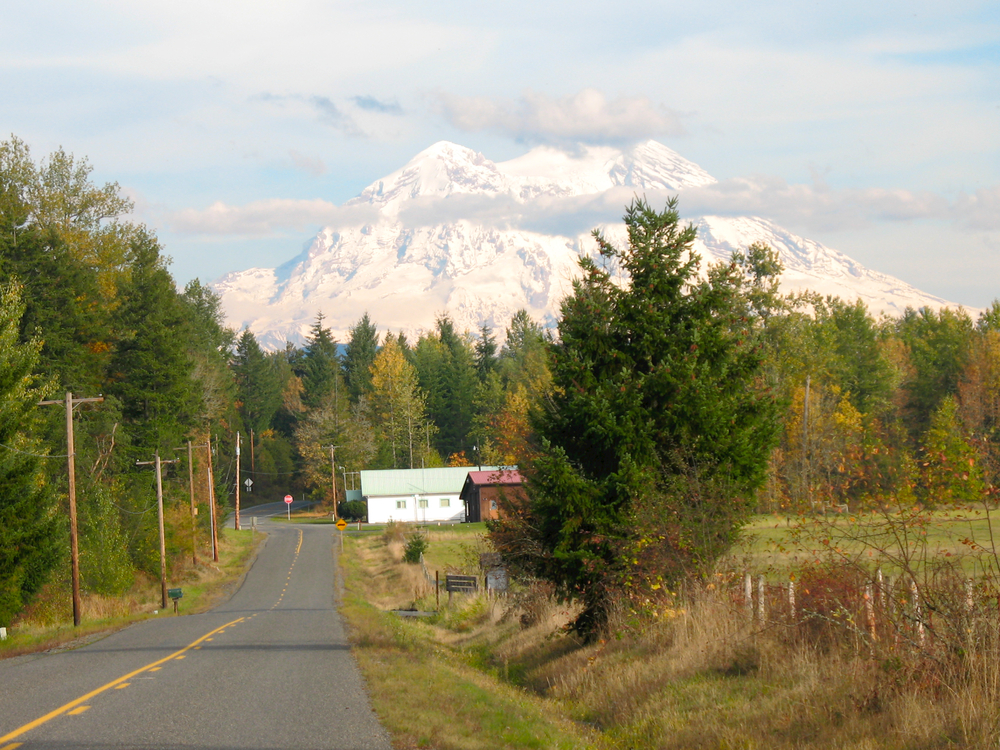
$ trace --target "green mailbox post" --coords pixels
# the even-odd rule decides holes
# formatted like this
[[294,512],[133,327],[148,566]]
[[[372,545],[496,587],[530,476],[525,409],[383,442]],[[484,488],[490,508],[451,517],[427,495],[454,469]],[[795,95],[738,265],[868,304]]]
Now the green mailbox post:
[[168,590],[168,597],[173,601],[175,616],[178,612],[178,600],[183,597],[183,593],[181,588],[172,588]]

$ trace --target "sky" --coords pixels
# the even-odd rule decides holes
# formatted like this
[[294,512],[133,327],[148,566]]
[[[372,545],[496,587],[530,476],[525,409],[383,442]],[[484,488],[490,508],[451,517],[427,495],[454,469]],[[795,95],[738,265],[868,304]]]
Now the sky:
[[0,56],[0,139],[17,136],[39,160],[59,147],[90,162],[94,182],[116,182],[135,203],[134,219],[153,227],[172,261],[171,270],[179,284],[257,266],[274,267],[294,257],[344,202],[440,139],[462,144],[499,163],[540,144],[572,149],[582,144],[621,146],[653,138],[709,171],[721,184],[690,207],[700,213],[757,214],[949,301],[981,309],[1000,296],[1000,3],[974,0],[811,3],[793,2],[586,2],[381,2],[181,0],[161,4],[138,0],[6,0]]

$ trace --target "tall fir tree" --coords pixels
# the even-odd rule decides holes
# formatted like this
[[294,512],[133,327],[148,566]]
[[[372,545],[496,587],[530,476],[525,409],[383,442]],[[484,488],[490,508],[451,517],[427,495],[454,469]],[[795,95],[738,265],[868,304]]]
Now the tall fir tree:
[[201,410],[200,395],[195,388],[192,376],[194,365],[187,345],[191,333],[190,319],[160,252],[156,238],[149,234],[141,234],[133,241],[129,283],[121,288],[122,302],[115,315],[119,340],[110,364],[110,381],[107,391],[119,399],[124,420],[131,434],[135,458],[148,461],[157,449],[166,454],[182,443],[197,420]]
[[281,405],[282,384],[278,373],[259,345],[252,331],[248,327],[238,338],[232,364],[232,368],[235,378],[239,411],[245,428],[259,435],[271,427],[272,419]]
[[480,327],[480,337],[474,348],[475,353],[474,360],[477,373],[481,381],[485,380],[489,374],[496,371],[498,346],[491,327],[484,325]]
[[320,406],[331,394],[338,401],[342,396],[346,398],[343,386],[342,365],[335,340],[330,329],[323,324],[324,316],[320,311],[310,333],[300,364],[303,387],[302,401],[304,405],[311,408]]
[[764,480],[768,455],[778,433],[777,404],[761,385],[760,316],[749,317],[748,273],[736,262],[709,267],[707,278],[699,278],[694,226],[681,226],[674,199],[660,213],[638,199],[627,210],[628,247],[619,249],[595,232],[601,254],[623,269],[624,283],[589,258],[581,260],[582,275],[562,307],[558,342],[553,345],[554,389],[535,422],[544,448],[529,471],[530,506],[499,526],[493,540],[512,562],[555,584],[562,596],[581,600],[583,609],[575,624],[585,635],[596,636],[614,606],[653,601],[685,577],[705,571],[733,543],[752,510],[753,492]]
[[372,390],[371,377],[371,367],[378,352],[378,335],[377,328],[371,321],[366,311],[362,318],[351,328],[349,340],[346,346],[343,363],[346,382],[352,402],[356,403],[363,397],[369,396]]

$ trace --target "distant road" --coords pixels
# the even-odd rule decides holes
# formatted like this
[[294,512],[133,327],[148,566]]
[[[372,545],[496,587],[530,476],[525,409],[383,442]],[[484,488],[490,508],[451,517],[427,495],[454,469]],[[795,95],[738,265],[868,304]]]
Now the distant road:
[[[248,525],[250,517],[267,518],[280,515],[285,516],[289,511],[293,513],[311,508],[316,503],[304,501],[293,501],[290,506],[282,501],[251,506],[242,506],[240,511],[241,521],[241,527]],[[227,523],[232,524],[233,514],[230,512],[227,518]]]
[[336,593],[334,546],[331,526],[271,523],[255,508],[259,528],[270,535],[241,588],[228,602],[205,614],[179,617],[167,616],[139,623],[84,648],[68,652],[0,660],[0,750],[128,748],[230,750],[250,748],[310,750],[390,750],[391,744],[370,708],[339,617],[334,608]]

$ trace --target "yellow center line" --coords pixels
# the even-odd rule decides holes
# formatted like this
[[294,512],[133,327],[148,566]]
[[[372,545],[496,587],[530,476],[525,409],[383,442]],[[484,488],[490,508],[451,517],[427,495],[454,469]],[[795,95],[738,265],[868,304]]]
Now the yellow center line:
[[140,674],[147,671],[157,671],[161,665],[173,659],[180,657],[186,652],[226,627],[236,624],[246,619],[242,617],[204,635],[178,651],[168,656],[147,665],[114,680],[52,711],[47,714],[12,731],[0,737],[0,750],[7,750],[2,748],[3,744],[20,736],[44,724],[57,717],[73,710],[92,698],[127,681]]
[[23,743],[12,743],[0,747],[0,750],[15,750],[20,747],[21,747]]
[[90,706],[88,705],[83,705],[76,708],[68,712],[70,716],[71,715],[78,715],[83,713],[88,710],[89,710]]
[[128,687],[131,684],[126,682],[115,686],[115,689],[118,690]]

